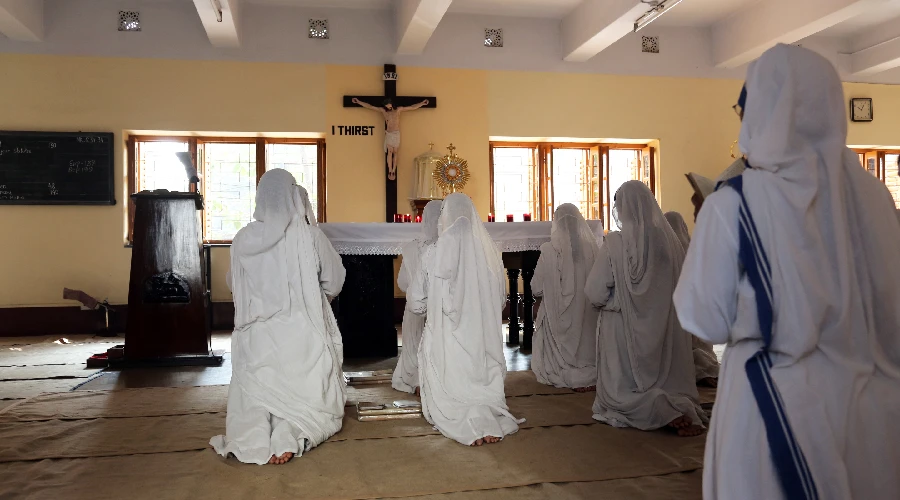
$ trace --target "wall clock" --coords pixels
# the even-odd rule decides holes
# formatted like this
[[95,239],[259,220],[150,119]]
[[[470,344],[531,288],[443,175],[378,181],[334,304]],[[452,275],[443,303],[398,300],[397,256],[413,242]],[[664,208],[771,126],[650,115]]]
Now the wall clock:
[[850,101],[850,117],[853,122],[869,122],[873,121],[873,103],[871,98],[852,98]]

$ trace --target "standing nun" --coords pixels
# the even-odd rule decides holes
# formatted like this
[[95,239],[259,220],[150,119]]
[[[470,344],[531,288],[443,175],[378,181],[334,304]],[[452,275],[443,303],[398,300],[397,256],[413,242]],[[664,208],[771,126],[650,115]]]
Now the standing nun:
[[536,324],[533,345],[532,369],[540,383],[584,392],[595,387],[597,377],[596,364],[596,332],[598,312],[590,303],[584,293],[587,277],[599,252],[596,237],[577,208],[571,204],[563,204],[556,209],[551,227],[551,241],[542,245],[541,252],[531,284],[534,295],[543,297]]
[[847,123],[843,87],[832,64],[816,53],[796,46],[778,45],[762,55],[748,70],[740,147],[747,156],[748,170],[711,195],[698,219],[694,239],[674,298],[681,322],[691,333],[716,343],[727,343],[704,463],[704,498],[753,499],[900,499],[900,327],[900,267],[893,265],[900,242],[900,224],[881,215],[892,210],[892,199],[884,185],[860,168],[856,155],[846,147]]
[[588,279],[585,292],[591,302],[601,309],[598,339],[598,371],[597,392],[593,408],[595,419],[613,426],[652,430],[668,426],[684,436],[701,434],[706,417],[698,403],[690,336],[680,326],[671,300],[684,258],[684,251],[648,187],[640,181],[627,181],[615,195],[616,218],[622,229],[608,235]]
[[479,445],[498,442],[506,435],[516,432],[520,422],[509,413],[504,392],[506,365],[503,349],[502,320],[501,313],[506,297],[501,255],[484,227],[469,197],[459,192],[448,196],[443,202],[439,224],[440,235],[433,252],[429,252],[425,265],[426,272],[416,274],[408,295],[414,312],[428,314],[419,352],[419,364],[423,410],[424,417],[445,436],[466,445]]
[[[712,345],[708,342],[692,335],[691,337],[694,363],[695,367],[695,378],[698,383],[712,387],[716,387],[717,383],[719,368],[719,362]],[[690,237],[686,223],[680,213],[672,211],[664,213],[666,218],[681,243],[686,253],[690,244]]]
[[232,378],[229,388],[225,435],[214,436],[210,442],[216,452],[224,456],[231,454],[244,463],[281,464],[321,443],[341,429],[346,398],[342,370],[342,340],[328,301],[340,292],[345,276],[340,258],[322,232],[306,222],[307,208],[291,174],[284,169],[272,169],[262,176],[257,191],[254,221],[239,231],[233,240],[229,281],[235,304],[235,329],[232,335]]
[[[425,324],[425,316],[417,314],[411,309],[411,302],[407,302],[402,321],[402,350],[392,377],[392,385],[395,390],[411,393],[417,393],[419,386],[418,348]],[[441,210],[441,200],[434,200],[427,203],[422,215],[422,232],[417,238],[403,246],[402,253],[403,257],[398,276],[398,286],[402,291],[407,292],[409,285],[417,274],[425,272],[422,264],[426,259],[425,255],[433,249],[438,237],[438,222]]]

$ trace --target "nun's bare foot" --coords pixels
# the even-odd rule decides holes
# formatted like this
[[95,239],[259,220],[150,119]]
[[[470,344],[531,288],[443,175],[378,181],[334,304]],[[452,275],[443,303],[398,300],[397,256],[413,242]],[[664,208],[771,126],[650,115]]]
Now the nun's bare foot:
[[267,463],[268,464],[275,464],[277,459],[278,458],[274,455],[272,455],[272,456]]
[[707,377],[702,379],[698,382],[698,385],[701,385],[709,387],[716,388],[717,386],[717,378],[711,377]]
[[421,397],[420,391],[420,387],[416,387],[414,391],[415,395],[419,397]]
[[469,446],[481,446],[485,444],[491,444],[499,442],[502,438],[491,436],[486,436],[483,438],[478,439]]
[[274,463],[271,459],[269,463],[273,463],[279,465],[284,464],[291,460],[294,454],[290,452],[286,452],[278,457],[273,456]]
[[592,392],[596,391],[596,386],[589,386],[585,387],[575,388],[573,390],[578,393],[583,393]]
[[705,429],[698,425],[690,425],[690,426],[676,430],[679,437],[693,437],[698,436],[704,433]]
[[668,427],[675,430],[680,437],[690,437],[699,435],[703,433],[704,429],[698,425],[694,425],[691,419],[683,415],[670,422],[667,426]]

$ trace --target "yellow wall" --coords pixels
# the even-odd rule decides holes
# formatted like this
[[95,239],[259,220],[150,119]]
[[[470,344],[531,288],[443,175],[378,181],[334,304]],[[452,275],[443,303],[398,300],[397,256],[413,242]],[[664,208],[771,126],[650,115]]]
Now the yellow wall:
[[[60,299],[63,286],[79,288],[117,304],[126,302],[131,251],[123,246],[125,201],[124,134],[130,130],[151,130],[327,134],[327,209],[330,222],[383,220],[382,126],[378,114],[362,109],[341,107],[341,96],[348,94],[382,94],[381,67],[38,56],[0,54],[0,130],[83,130],[116,132],[118,206],[110,207],[82,207],[0,206],[0,230],[4,243],[0,259],[0,306],[71,304]],[[420,110],[403,115],[397,206],[405,212],[412,185],[413,158],[434,142],[440,152],[452,141],[471,168],[472,178],[466,190],[484,216],[489,204],[488,141],[491,136],[647,139],[660,140],[660,191],[663,208],[691,214],[690,189],[682,174],[690,170],[713,177],[729,164],[728,147],[738,134],[739,123],[730,107],[736,100],[741,81],[443,69],[402,67],[397,91],[404,95],[437,95],[439,108]],[[896,86],[847,85],[847,96],[875,98],[876,122],[851,125],[849,143],[863,145],[899,144],[900,140],[887,117],[900,113],[900,90]],[[223,278],[228,265],[228,249],[214,251],[214,300],[230,300]],[[331,125],[374,125],[376,136],[331,136]]]

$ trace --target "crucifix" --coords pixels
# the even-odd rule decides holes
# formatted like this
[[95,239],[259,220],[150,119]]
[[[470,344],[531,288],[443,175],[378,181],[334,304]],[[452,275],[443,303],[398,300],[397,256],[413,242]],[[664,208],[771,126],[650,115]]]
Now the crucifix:
[[385,196],[386,221],[391,222],[397,210],[397,188],[396,169],[400,142],[399,113],[420,108],[436,108],[436,97],[397,96],[396,91],[397,74],[395,64],[385,64],[383,76],[384,84],[384,96],[343,96],[343,107],[360,107],[381,112],[385,122],[385,137],[384,142],[386,175]]

